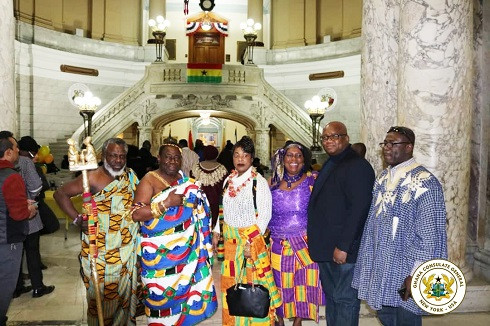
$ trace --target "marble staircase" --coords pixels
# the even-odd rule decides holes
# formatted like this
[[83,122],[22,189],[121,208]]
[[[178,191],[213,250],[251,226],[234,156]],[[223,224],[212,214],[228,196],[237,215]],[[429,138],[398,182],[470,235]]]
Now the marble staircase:
[[[99,150],[104,140],[120,133],[137,121],[139,130],[145,129],[150,134],[162,119],[171,122],[205,110],[215,111],[211,114],[245,123],[250,133],[256,137],[257,155],[265,164],[269,159],[269,126],[273,125],[289,138],[298,140],[307,145],[311,145],[312,134],[310,118],[304,109],[300,108],[283,94],[272,87],[264,78],[262,69],[255,66],[231,65],[222,65],[222,82],[218,84],[188,83],[186,64],[153,63],[147,66],[144,77],[95,113],[92,123],[93,145]],[[83,132],[83,124],[71,136],[80,143]]]

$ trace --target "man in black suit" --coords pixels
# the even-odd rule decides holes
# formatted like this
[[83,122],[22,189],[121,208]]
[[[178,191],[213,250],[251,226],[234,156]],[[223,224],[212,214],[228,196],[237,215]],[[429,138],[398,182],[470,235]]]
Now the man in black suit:
[[344,326],[353,325],[358,325],[360,302],[357,297],[357,291],[351,287],[352,278],[364,225],[371,203],[373,185],[375,177],[371,165],[352,150],[347,132],[346,126],[341,122],[335,121],[329,123],[324,127],[321,138],[323,148],[329,155],[329,159],[325,162],[315,183],[310,199],[308,209],[308,222],[307,231],[309,252],[312,259],[319,264],[321,281],[326,298],[326,309],[327,325],[331,326],[340,325]]

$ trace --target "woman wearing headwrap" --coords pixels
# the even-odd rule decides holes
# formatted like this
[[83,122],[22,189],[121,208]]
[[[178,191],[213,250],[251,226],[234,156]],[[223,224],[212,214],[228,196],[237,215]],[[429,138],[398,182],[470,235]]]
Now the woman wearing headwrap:
[[303,319],[312,319],[318,323],[319,317],[319,306],[324,304],[324,296],[321,286],[318,266],[310,257],[308,252],[306,235],[307,217],[307,209],[310,195],[316,176],[309,171],[311,164],[311,151],[299,142],[291,142],[276,152],[272,160],[273,175],[271,181],[272,205],[272,217],[268,227],[271,232],[271,261],[275,282],[281,294],[283,304],[277,309],[278,325],[284,325],[284,318],[294,318],[293,326],[300,326]]
[[204,161],[196,163],[191,170],[191,176],[200,182],[203,191],[208,199],[212,215],[212,227],[214,228],[218,218],[219,212],[219,198],[222,192],[223,187],[223,183],[228,174],[226,167],[216,161],[219,153],[216,147],[209,145],[204,147],[203,151]]
[[[252,166],[255,150],[253,142],[249,137],[245,136],[235,144],[233,151],[233,158],[235,169],[225,181],[222,210],[220,214],[220,222],[215,225],[213,236],[213,246],[216,251],[221,230],[224,243],[224,260],[221,266],[221,287],[223,300],[222,321],[223,325],[252,325],[257,326],[274,325],[275,310],[281,303],[279,294],[275,285],[271,269],[269,254],[263,236],[271,216],[271,195],[267,182]],[[268,315],[264,318],[242,317],[230,315],[226,299],[226,289],[241,281],[251,283],[261,284],[268,289],[270,298],[270,309]],[[245,262],[246,267],[243,280],[239,280],[241,268]]]

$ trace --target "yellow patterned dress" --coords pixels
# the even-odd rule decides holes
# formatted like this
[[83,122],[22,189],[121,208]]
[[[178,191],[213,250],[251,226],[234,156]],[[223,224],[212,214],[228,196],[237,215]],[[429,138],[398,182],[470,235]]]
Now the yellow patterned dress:
[[[136,175],[132,170],[128,170],[119,179],[112,182],[99,192],[92,196],[96,204],[98,213],[98,223],[97,246],[98,250],[97,265],[99,280],[99,290],[101,294],[104,320],[104,325],[135,325],[135,314],[138,301],[137,294],[137,246],[139,225],[129,217],[123,217],[125,210],[131,207],[134,195],[135,188],[138,182]],[[81,266],[81,274],[87,290],[87,300],[88,304],[87,319],[88,325],[98,325],[97,310],[95,296],[95,288],[90,277],[89,236],[82,232],[82,248],[80,256]]]
[[[237,228],[231,227],[225,223],[223,231],[224,243],[224,260],[221,267],[221,286],[223,302],[222,319],[222,324],[226,326],[244,326],[248,325],[259,326],[270,326],[274,325],[275,317],[275,309],[279,307],[282,303],[280,294],[275,284],[271,267],[269,252],[257,226],[253,225],[249,227],[241,228]],[[236,284],[244,258],[244,250],[246,242],[250,243],[250,250],[252,258],[247,260],[246,265],[246,277],[243,278],[242,282],[260,284],[269,290],[270,300],[270,308],[269,315],[264,318],[257,318],[233,316],[229,314],[228,307],[226,300],[226,290],[230,287]],[[256,269],[254,273],[253,268]]]

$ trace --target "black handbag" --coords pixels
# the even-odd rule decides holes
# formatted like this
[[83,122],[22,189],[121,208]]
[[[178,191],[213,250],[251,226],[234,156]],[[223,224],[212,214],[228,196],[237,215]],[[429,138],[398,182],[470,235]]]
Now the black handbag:
[[[252,280],[252,284],[238,282],[226,290],[226,299],[228,306],[229,314],[233,316],[264,318],[269,314],[270,302],[269,290],[262,285],[258,284],[254,284],[254,280]],[[246,260],[245,258],[239,274],[239,280],[241,279],[243,270],[246,268]],[[253,277],[255,273],[255,268],[253,268]]]

